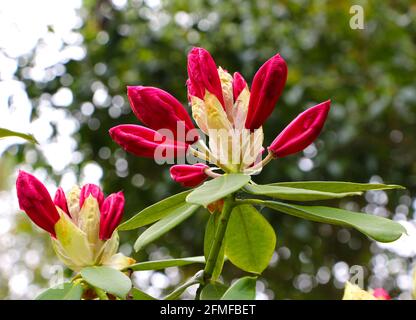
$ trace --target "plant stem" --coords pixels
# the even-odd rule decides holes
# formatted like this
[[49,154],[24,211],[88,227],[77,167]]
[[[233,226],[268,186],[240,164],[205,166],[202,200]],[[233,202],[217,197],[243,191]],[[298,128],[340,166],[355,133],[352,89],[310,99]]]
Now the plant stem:
[[274,156],[270,151],[267,156],[260,162],[259,163],[252,167],[247,169],[247,172],[251,174],[255,173],[257,171],[262,170],[262,168],[266,165],[272,160],[274,159]]
[[201,283],[203,271],[202,270],[198,272],[193,276],[193,277],[177,288],[172,292],[166,296],[165,297],[163,300],[174,300],[176,299],[189,287],[196,284],[200,284]]
[[234,201],[239,205],[245,204],[258,205],[263,205],[263,200],[259,199],[238,199]]
[[234,202],[234,196],[233,194],[226,197],[224,203],[222,211],[219,219],[219,223],[217,229],[215,233],[214,240],[210,250],[206,264],[204,270],[204,278],[205,282],[210,281],[212,277],[213,272],[217,263],[218,258],[224,238],[225,233],[230,216],[235,203]]
[[93,287],[93,288],[97,295],[100,300],[109,300],[108,296],[107,295],[104,290],[101,289],[97,287]]

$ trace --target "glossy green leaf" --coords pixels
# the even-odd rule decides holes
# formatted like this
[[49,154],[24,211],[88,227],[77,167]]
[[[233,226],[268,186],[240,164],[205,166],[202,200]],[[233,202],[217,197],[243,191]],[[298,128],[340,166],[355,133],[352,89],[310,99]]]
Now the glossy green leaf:
[[158,260],[154,261],[149,261],[133,264],[126,268],[127,269],[136,271],[153,270],[158,270],[167,268],[172,267],[178,267],[198,263],[204,264],[206,259],[202,256],[197,256],[195,257],[191,257],[175,259]]
[[83,292],[82,286],[78,283],[67,282],[57,286],[56,287],[50,288],[46,290],[36,297],[36,300],[80,300],[82,296]]
[[185,201],[186,197],[192,190],[187,190],[187,191],[177,194],[162,200],[144,209],[127,221],[121,224],[118,228],[118,230],[130,230],[138,228],[152,223],[171,214],[181,212],[185,210],[191,206]]
[[246,271],[259,274],[267,267],[275,248],[276,242],[276,236],[273,229],[265,218],[251,205],[241,205],[234,208],[231,214],[228,224],[225,237],[225,253],[228,259],[236,266]]
[[167,216],[157,222],[144,231],[139,237],[136,241],[134,247],[135,251],[138,251],[151,242],[157,239],[188,218],[200,207],[197,205],[186,204],[186,208],[180,211],[176,210]]
[[327,192],[338,193],[364,192],[371,190],[378,190],[401,189],[406,189],[402,186],[398,185],[390,185],[374,183],[355,183],[349,182],[327,181],[301,181],[297,182],[282,182],[270,184],[269,186],[277,186],[311,190]]
[[255,300],[256,294],[256,277],[243,277],[238,280],[231,285],[229,289],[225,292],[221,299],[222,300]]
[[8,137],[18,137],[26,140],[34,144],[36,144],[38,143],[35,138],[31,134],[27,134],[10,130],[4,128],[0,128],[0,139]]
[[248,185],[244,187],[244,190],[251,194],[267,196],[274,198],[286,200],[297,201],[306,201],[323,200],[336,198],[340,198],[348,196],[361,195],[363,192],[354,192],[336,193],[305,189],[288,187],[284,186],[268,185]]
[[110,267],[101,266],[85,267],[80,272],[82,278],[88,283],[94,287],[98,287],[106,292],[114,295],[120,298],[125,299],[132,286],[130,278],[120,271]]
[[[207,261],[209,255],[212,244],[214,240],[216,228],[217,227],[220,214],[219,212],[214,212],[216,213],[211,214],[209,219],[205,230],[204,241],[204,254]],[[211,279],[215,281],[220,276],[223,266],[225,259],[225,243],[224,240],[218,256],[217,263],[214,268]]]
[[202,185],[191,192],[186,198],[186,202],[202,205],[206,207],[209,204],[215,201],[222,199],[228,195],[237,191],[247,184],[250,180],[250,176],[242,174],[226,174],[222,176],[206,182]]
[[201,292],[200,299],[203,300],[220,300],[223,295],[227,291],[228,287],[221,283],[217,282],[215,283],[210,283],[203,288]]
[[391,242],[397,240],[402,234],[406,232],[404,228],[401,224],[385,218],[373,215],[348,211],[343,209],[320,206],[310,206],[296,205],[273,201],[257,201],[260,203],[272,209],[301,218],[313,221],[337,225],[343,226],[352,227],[363,233],[376,241],[385,242]]
[[157,299],[140,290],[136,288],[132,288],[131,291],[131,296],[133,300],[157,300]]

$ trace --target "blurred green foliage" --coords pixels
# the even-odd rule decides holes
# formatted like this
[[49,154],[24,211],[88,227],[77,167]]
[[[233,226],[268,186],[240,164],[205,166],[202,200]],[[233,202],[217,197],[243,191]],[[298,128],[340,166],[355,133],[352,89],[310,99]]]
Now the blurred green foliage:
[[[333,106],[323,132],[316,144],[318,152],[312,159],[314,166],[309,172],[302,171],[298,165],[303,153],[272,162],[255,180],[259,183],[299,180],[338,180],[366,182],[373,176],[381,176],[386,183],[403,184],[413,196],[416,190],[416,137],[415,133],[416,113],[416,4],[409,1],[315,1],[297,0],[289,1],[241,0],[219,1],[129,1],[127,7],[119,10],[108,0],[85,1],[82,15],[85,21],[82,30],[87,56],[83,61],[72,61],[66,64],[66,78],[69,74],[74,80],[69,86],[75,97],[69,111],[81,122],[76,137],[85,160],[72,168],[78,173],[86,161],[96,161],[104,169],[103,186],[107,193],[123,190],[127,199],[126,218],[155,202],[182,189],[169,178],[168,166],[161,167],[148,159],[140,159],[125,153],[109,138],[108,129],[120,123],[139,123],[129,108],[125,93],[127,85],[142,85],[159,87],[170,92],[186,104],[186,55],[191,46],[201,46],[210,51],[217,63],[230,72],[240,71],[250,83],[258,67],[278,51],[287,60],[289,76],[283,95],[265,126],[265,142],[266,146],[300,111],[313,104],[330,98]],[[277,265],[268,268],[263,276],[276,298],[307,299],[339,299],[342,293],[332,283],[316,286],[308,293],[294,287],[294,278],[301,273],[315,275],[322,265],[330,269],[337,260],[366,266],[371,256],[369,249],[370,240],[352,230],[350,240],[344,243],[337,240],[340,229],[304,221],[265,210],[265,214],[278,233],[277,248],[288,247],[291,256],[280,255]],[[165,246],[173,257],[202,254],[202,241],[208,212],[202,211],[156,242]],[[37,98],[44,92],[54,93],[63,84],[59,77],[43,86],[24,79],[34,104],[35,118]],[[365,29],[356,31],[349,27],[351,4],[362,4],[365,16]],[[88,117],[81,112],[82,104],[93,101],[98,87],[109,93],[105,102],[95,103],[94,113]],[[226,262],[226,281],[239,276],[240,272]],[[393,211],[398,198],[406,192],[392,191],[388,208]],[[116,170],[117,159],[127,159],[128,170]],[[137,233],[122,233],[122,241],[134,242]],[[26,145],[19,148],[20,161],[23,154],[34,146]],[[149,258],[145,252],[135,256],[140,261]],[[365,200],[355,199],[359,205],[358,210],[366,204]],[[59,183],[59,173],[50,172]],[[37,166],[45,166],[40,156]]]

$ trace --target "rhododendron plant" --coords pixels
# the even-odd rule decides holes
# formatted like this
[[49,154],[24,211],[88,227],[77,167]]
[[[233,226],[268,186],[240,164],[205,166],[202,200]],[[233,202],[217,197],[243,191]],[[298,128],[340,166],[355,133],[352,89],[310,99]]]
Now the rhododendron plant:
[[[57,255],[69,268],[79,273],[67,287],[71,289],[80,281],[88,287],[80,291],[86,299],[89,288],[94,290],[93,298],[107,299],[115,296],[121,299],[155,299],[133,287],[128,276],[134,271],[159,269],[196,263],[203,264],[203,268],[163,299],[169,300],[179,298],[188,286],[198,285],[195,299],[255,299],[256,278],[268,267],[277,243],[276,233],[260,210],[266,208],[303,219],[356,229],[375,241],[388,242],[397,240],[405,230],[399,223],[378,216],[337,208],[298,203],[358,196],[369,190],[402,189],[399,185],[325,181],[280,182],[262,185],[253,181],[265,165],[302,151],[317,139],[323,128],[330,110],[330,99],[303,111],[272,140],[265,143],[262,126],[268,119],[283,92],[288,73],[287,65],[281,54],[275,54],[258,69],[250,85],[239,72],[231,73],[216,64],[209,52],[202,48],[193,48],[188,55],[186,86],[189,105],[188,109],[169,93],[161,89],[142,86],[127,86],[127,95],[133,112],[143,124],[122,124],[109,129],[110,137],[125,150],[139,157],[153,158],[157,163],[169,163],[171,179],[189,189],[162,200],[144,209],[120,225],[125,200],[121,192],[106,197],[98,186],[89,184],[66,193],[60,188],[52,200],[42,183],[28,173],[20,172],[17,182],[17,190],[20,206],[35,223],[49,233]],[[138,252],[199,210],[207,212],[202,256],[134,263],[132,259],[116,253],[118,246],[118,231],[131,230],[151,225],[139,235],[133,247]],[[250,274],[229,285],[220,276],[227,260],[243,271]],[[346,297],[364,296],[376,299],[389,299],[388,293],[379,288],[369,293],[347,285]]]
[[[219,280],[226,259],[244,271],[259,275],[268,265],[276,246],[276,236],[273,228],[257,209],[265,207],[304,219],[355,228],[376,241],[389,242],[398,239],[405,230],[400,224],[381,217],[329,207],[296,204],[302,202],[340,198],[359,195],[368,190],[381,190],[403,188],[395,185],[353,183],[349,182],[317,181],[282,182],[265,185],[257,185],[251,178],[260,173],[263,167],[274,159],[285,157],[303,150],[318,138],[330,110],[330,100],[322,102],[302,112],[265,148],[262,126],[271,114],[283,91],[288,72],[286,62],[278,53],[263,64],[256,73],[250,86],[241,74],[236,72],[232,75],[222,67],[218,67],[209,52],[202,48],[193,48],[188,54],[188,66],[187,94],[193,119],[199,128],[197,132],[185,108],[171,95],[161,89],[139,86],[129,86],[127,90],[131,107],[138,119],[151,130],[153,136],[145,136],[143,127],[135,125],[122,125],[110,129],[111,138],[127,151],[139,156],[149,157],[150,152],[154,150],[153,158],[157,161],[164,157],[178,161],[169,169],[172,179],[185,187],[193,188],[163,200],[143,210],[120,226],[118,230],[130,230],[153,224],[137,238],[134,248],[138,251],[187,219],[200,208],[206,208],[208,221],[205,229],[204,246],[205,268],[167,298],[178,297],[185,286],[199,284],[196,299],[207,299],[226,298],[238,293],[242,286],[247,296],[253,296],[255,289],[255,277],[243,277],[229,288]],[[158,138],[159,144],[153,139],[156,134],[164,135]],[[188,159],[189,165],[182,162],[183,158]],[[168,140],[167,146],[162,144]]]

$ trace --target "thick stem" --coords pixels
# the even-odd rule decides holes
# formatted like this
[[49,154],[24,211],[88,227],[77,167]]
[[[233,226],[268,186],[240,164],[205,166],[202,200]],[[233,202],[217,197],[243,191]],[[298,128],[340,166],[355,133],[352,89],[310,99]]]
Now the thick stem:
[[257,205],[261,205],[263,204],[263,200],[257,199],[238,199],[234,201],[239,205],[246,204]]
[[225,199],[222,211],[220,216],[219,223],[217,229],[215,233],[214,240],[210,250],[206,264],[204,270],[204,278],[205,282],[209,282],[211,280],[213,272],[218,260],[221,247],[223,243],[225,233],[227,226],[232,210],[234,206],[234,195],[229,195]]
[[93,287],[93,288],[97,295],[100,300],[109,300],[108,296],[107,295],[104,290],[101,289],[97,287]]
[[203,270],[199,270],[193,277],[177,288],[163,299],[164,300],[174,300],[176,299],[189,287],[196,284],[201,284],[203,279]]

